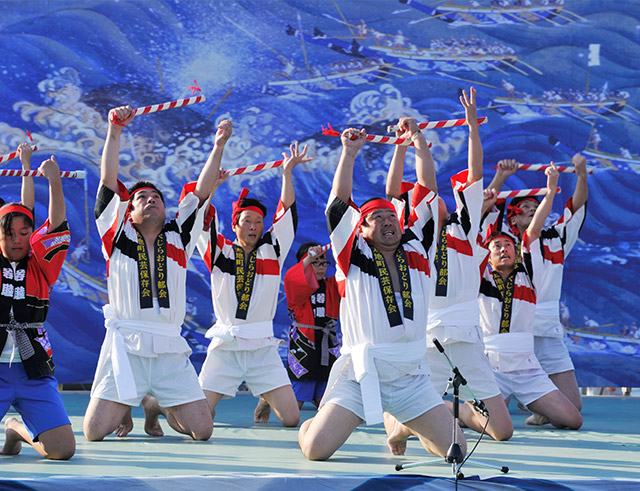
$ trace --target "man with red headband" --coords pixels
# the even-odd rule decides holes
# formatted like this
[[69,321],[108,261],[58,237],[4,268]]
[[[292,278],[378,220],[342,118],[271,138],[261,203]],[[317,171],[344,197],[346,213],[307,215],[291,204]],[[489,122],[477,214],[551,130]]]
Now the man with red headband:
[[[537,245],[543,253],[543,264],[534,271],[537,299],[534,327],[535,354],[544,370],[558,388],[574,405],[580,411],[582,406],[580,394],[577,384],[574,367],[564,341],[564,330],[560,320],[559,305],[565,260],[575,244],[586,217],[586,203],[588,195],[586,160],[582,155],[577,154],[571,159],[576,171],[577,181],[573,195],[566,203],[558,220],[550,226],[542,230]],[[536,197],[512,199],[507,209],[506,219],[507,225],[514,235],[521,237],[530,223],[539,203]],[[492,186],[499,191],[507,176],[513,173],[518,166],[514,159],[500,162]],[[527,423],[535,425],[544,424],[549,422],[546,418],[535,414],[527,419]]]
[[109,302],[104,308],[106,334],[98,362],[89,405],[84,419],[84,434],[89,441],[101,440],[120,426],[132,408],[143,402],[146,415],[145,431],[155,437],[163,434],[156,418],[161,410],[172,428],[197,440],[207,440],[213,431],[207,403],[198,382],[196,373],[188,358],[191,351],[187,343],[180,335],[186,307],[186,267],[202,229],[208,199],[218,176],[224,146],[231,133],[231,124],[227,120],[220,123],[214,141],[214,147],[196,183],[187,183],[183,189],[176,217],[166,222],[165,203],[161,192],[151,183],[139,182],[128,190],[118,181],[119,149],[122,130],[134,117],[131,106],[112,109],[109,114],[109,126],[101,164],[101,180],[95,208],[96,222],[101,237],[103,253],[107,263]]
[[[511,437],[513,430],[511,419],[484,351],[482,332],[479,326],[478,292],[480,284],[478,266],[486,252],[477,245],[483,199],[483,151],[477,121],[475,88],[471,88],[468,97],[464,90],[459,97],[465,111],[469,132],[468,157],[468,169],[452,176],[451,181],[457,209],[449,215],[443,198],[439,198],[440,227],[434,261],[434,275],[435,285],[431,292],[427,330],[428,349],[427,356],[432,386],[441,394],[445,391],[452,373],[446,358],[434,347],[433,340],[437,339],[445,348],[447,355],[460,370],[476,398],[483,401],[490,416],[486,431],[495,440],[506,440]],[[395,151],[387,181],[387,195],[400,197],[402,190],[402,172],[396,172],[397,162],[403,162],[407,147],[398,146]],[[467,426],[481,432],[487,422],[486,417],[474,409],[472,403],[468,402],[460,406],[460,418]],[[393,454],[404,454],[406,441],[390,445]],[[463,399],[470,394],[463,388],[461,394]]]
[[284,153],[283,174],[280,199],[271,228],[263,234],[266,208],[260,201],[247,197],[248,189],[244,188],[232,207],[232,227],[237,239],[233,243],[220,233],[216,218],[215,208],[211,207],[212,219],[198,241],[198,248],[211,274],[212,299],[216,322],[205,335],[211,340],[199,378],[213,414],[218,403],[223,397],[235,397],[239,385],[244,381],[255,396],[262,396],[285,426],[296,426],[299,421],[299,410],[285,369],[277,350],[280,340],[274,337],[273,320],[276,310],[282,268],[293,241],[297,224],[293,171],[298,164],[310,161],[306,146],[300,151],[296,142],[290,146],[290,155]]
[[[0,208],[0,418],[4,417],[11,404],[23,418],[23,424],[15,418],[8,418],[5,423],[6,433],[1,455],[17,455],[24,443],[30,444],[43,458],[66,461],[75,453],[75,440],[69,419],[57,390],[51,344],[44,326],[49,306],[50,293],[63,265],[70,242],[70,235],[65,216],[65,205],[59,169],[55,157],[51,156],[37,169],[49,182],[49,212],[47,221],[34,232],[33,198],[33,178],[23,178],[22,203],[7,203]],[[20,146],[19,152],[24,168],[28,170],[31,151],[29,145]]]
[[[366,138],[365,130],[347,129],[342,134],[342,150],[326,211],[337,272],[336,278],[341,296],[340,316],[343,339],[341,354],[331,370],[327,388],[317,415],[303,424],[299,434],[299,444],[304,455],[311,460],[326,460],[343,444],[355,428],[364,421],[368,425],[383,422],[383,411],[390,413],[399,422],[392,438],[405,441],[409,434],[416,435],[427,450],[444,457],[452,441],[452,415],[430,383],[426,363],[426,325],[431,283],[432,259],[436,242],[434,231],[438,229],[437,201],[434,165],[426,140],[413,120],[409,127],[411,139],[415,145],[417,182],[414,188],[407,226],[404,232],[393,202],[380,198],[371,199],[358,208],[351,199],[355,159]],[[457,430],[462,451],[467,452],[462,432]]]
[[558,170],[553,165],[546,170],[547,180],[547,192],[521,236],[521,261],[517,261],[516,238],[494,226],[488,240],[488,263],[483,264],[479,298],[480,306],[480,320],[484,335],[485,349],[503,397],[507,398],[512,395],[531,410],[546,417],[555,427],[577,429],[582,425],[582,417],[574,405],[556,388],[540,365],[534,352],[534,320],[537,299],[536,280],[541,277],[535,272],[543,265],[542,251],[537,242],[541,235],[545,221],[551,209],[556,192],[558,177]]

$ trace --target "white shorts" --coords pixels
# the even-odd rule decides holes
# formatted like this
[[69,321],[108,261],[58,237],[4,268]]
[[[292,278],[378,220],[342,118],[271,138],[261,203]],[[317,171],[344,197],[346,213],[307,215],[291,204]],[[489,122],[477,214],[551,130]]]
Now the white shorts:
[[[428,375],[419,374],[417,375],[406,375],[389,382],[380,382],[380,387],[383,410],[391,414],[401,423],[405,423],[420,416],[439,404],[443,404],[442,397],[431,385]],[[364,412],[361,391],[359,383],[345,376],[338,378],[333,386],[328,386],[320,406],[330,403],[338,405],[352,412],[364,421]]]
[[496,381],[505,400],[512,395],[516,397],[522,404],[526,406],[536,401],[545,395],[558,389],[549,378],[547,374],[540,368],[533,369],[519,370],[511,372],[502,372],[494,371]]
[[278,353],[277,346],[272,345],[254,350],[242,350],[238,351],[218,349],[209,350],[199,376],[200,384],[203,390],[211,391],[231,397],[235,397],[239,385],[244,381],[253,395],[257,396],[283,386],[291,385],[286,369]]
[[550,375],[571,371],[575,369],[571,359],[566,345],[563,338],[555,337],[548,337],[534,336],[534,352],[545,372]]
[[[481,343],[454,342],[444,345],[446,354],[454,365],[458,367],[462,375],[467,381],[469,387],[478,399],[485,400],[500,395],[500,390],[495,380],[494,373],[484,352],[484,347]],[[448,380],[452,375],[451,369],[444,355],[439,352],[435,347],[427,348],[427,359],[430,371],[431,384],[438,393],[442,394],[447,387]],[[462,399],[471,399],[469,392],[462,386],[460,392]]]
[[105,358],[103,366],[99,367],[95,375],[91,393],[91,397],[112,401],[131,406],[138,406],[147,393],[155,396],[162,407],[171,407],[205,399],[204,394],[199,384],[196,372],[187,355],[182,353],[166,353],[160,354],[156,357],[142,357],[127,353],[131,366],[137,391],[136,399],[121,400],[118,395],[110,356]]

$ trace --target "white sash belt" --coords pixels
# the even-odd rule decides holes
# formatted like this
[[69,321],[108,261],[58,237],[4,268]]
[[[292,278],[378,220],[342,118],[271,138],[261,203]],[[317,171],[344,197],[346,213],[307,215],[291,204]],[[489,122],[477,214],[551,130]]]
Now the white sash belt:
[[383,421],[383,411],[378,373],[375,364],[375,359],[380,359],[392,363],[404,363],[424,360],[426,353],[426,343],[423,339],[418,341],[397,343],[387,343],[374,345],[370,343],[363,343],[350,347],[342,346],[341,355],[350,355],[356,380],[360,384],[365,420],[367,425],[377,424]]
[[273,328],[273,321],[264,321],[232,325],[233,324],[226,324],[218,320],[206,333],[205,338],[214,339],[209,347],[211,349],[232,341],[235,337],[247,339],[260,339],[274,337]]
[[[111,306],[107,304],[103,308],[105,319],[106,334],[101,356],[110,356],[114,373],[114,377],[119,398],[124,401],[137,398],[137,391],[133,372],[130,364],[124,339],[120,331],[123,328],[150,334],[171,337],[179,337],[181,332],[181,325],[135,320],[122,320],[116,318]],[[105,361],[101,359],[98,364],[101,365]]]
[[484,338],[484,343],[486,351],[521,353],[534,353],[534,338],[532,333],[526,332],[517,332],[515,333],[503,333],[491,335]]

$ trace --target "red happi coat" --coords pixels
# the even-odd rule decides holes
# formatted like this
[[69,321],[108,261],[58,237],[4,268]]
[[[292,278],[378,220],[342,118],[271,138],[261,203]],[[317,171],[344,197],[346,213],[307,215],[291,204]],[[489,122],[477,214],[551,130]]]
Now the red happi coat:
[[[301,261],[287,271],[284,280],[284,286],[289,312],[292,322],[289,335],[288,369],[291,380],[310,380],[327,381],[331,367],[339,355],[340,345],[336,331],[339,312],[340,298],[335,277],[317,281],[311,265],[305,268]],[[322,329],[305,328],[301,325],[317,326]]]
[[[30,239],[31,252],[13,268],[10,261],[0,253],[0,324],[9,324],[11,311],[17,323],[44,323],[48,312],[50,292],[60,273],[70,244],[70,234],[66,221],[51,232],[47,232],[48,220],[33,233]],[[21,362],[28,376],[31,379],[54,375],[54,364],[52,358],[52,350],[46,330],[42,327],[35,329],[26,329],[25,331],[36,354]],[[0,327],[0,354],[4,349],[8,334],[6,327]]]

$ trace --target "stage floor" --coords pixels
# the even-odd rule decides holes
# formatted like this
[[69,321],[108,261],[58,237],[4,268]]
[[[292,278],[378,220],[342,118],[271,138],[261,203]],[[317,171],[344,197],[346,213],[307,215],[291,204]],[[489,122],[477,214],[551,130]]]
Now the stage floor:
[[[103,442],[87,443],[82,434],[82,417],[88,401],[88,393],[63,393],[63,399],[70,414],[77,441],[77,453],[70,462],[53,462],[40,459],[32,449],[26,446],[18,457],[0,457],[0,479],[38,480],[52,476],[78,476],[87,485],[86,477],[104,476],[121,477],[216,476],[223,477],[274,474],[291,478],[307,476],[330,477],[373,477],[396,473],[394,465],[429,458],[415,439],[410,441],[406,457],[394,457],[386,451],[384,429],[380,426],[359,428],[339,451],[328,462],[310,462],[304,459],[297,445],[297,429],[284,429],[274,420],[267,425],[252,425],[252,415],[256,399],[246,394],[219,403],[213,438],[208,442],[193,442],[173,432],[162,419],[165,438],[151,438],[144,434],[142,410],[134,409],[134,431],[125,439],[110,437]],[[534,428],[524,426],[525,415],[512,405],[515,432],[512,440],[505,442],[482,441],[473,456],[487,463],[510,466],[512,478],[562,480],[607,479],[637,480],[640,488],[640,425],[637,419],[640,414],[640,397],[586,397],[584,401],[584,428],[579,431],[560,431],[550,427]],[[397,473],[451,477],[450,467],[443,464],[434,464]],[[500,474],[468,462],[465,467],[465,475],[479,474],[483,479]],[[305,407],[302,412],[302,419],[311,418],[316,411]],[[465,429],[470,449],[477,435]],[[50,483],[61,482],[56,479],[45,479]],[[100,479],[102,485],[109,481]]]

